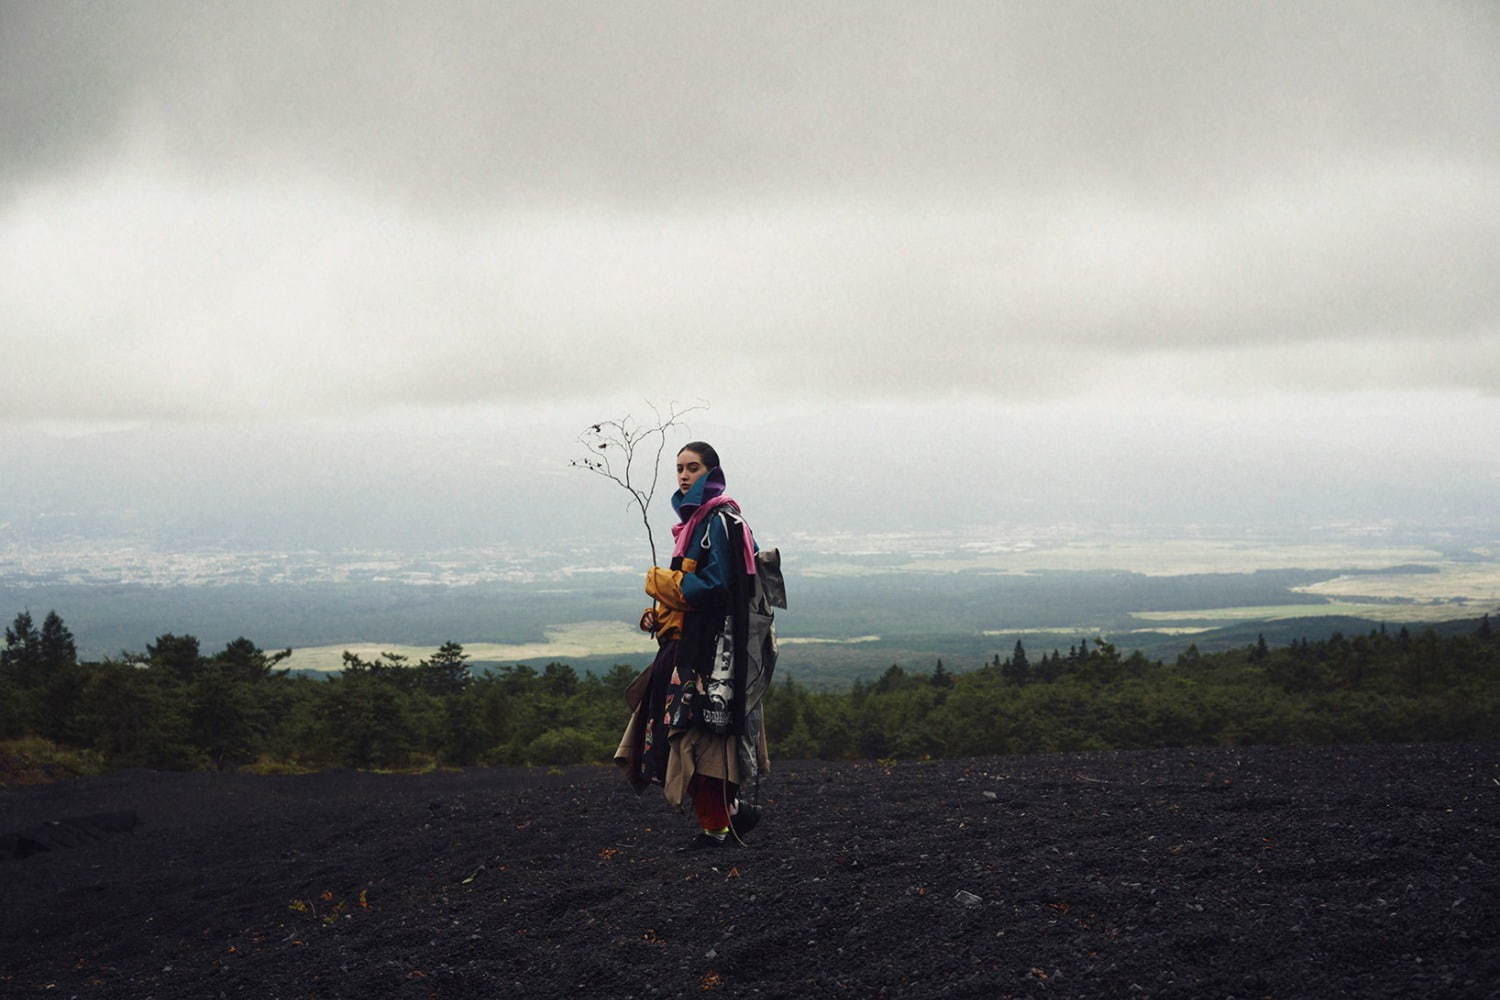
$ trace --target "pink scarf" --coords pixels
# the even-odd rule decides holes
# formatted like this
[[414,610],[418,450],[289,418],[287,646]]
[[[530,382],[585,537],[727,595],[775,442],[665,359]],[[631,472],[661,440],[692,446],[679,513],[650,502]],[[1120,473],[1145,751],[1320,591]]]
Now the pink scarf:
[[[738,514],[740,508],[736,501],[722,494],[706,501],[695,510],[687,521],[673,525],[671,530],[675,541],[673,552],[674,559],[685,556],[688,545],[697,534],[697,530],[710,514],[719,507],[727,505]],[[745,525],[744,538],[744,562],[749,575],[755,575],[755,557],[753,537],[748,525]]]

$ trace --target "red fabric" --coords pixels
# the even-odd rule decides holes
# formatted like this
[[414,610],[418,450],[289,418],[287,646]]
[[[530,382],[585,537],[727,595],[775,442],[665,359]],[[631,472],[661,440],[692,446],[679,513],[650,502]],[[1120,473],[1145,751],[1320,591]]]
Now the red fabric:
[[708,831],[719,831],[730,825],[730,819],[726,803],[725,781],[699,773],[694,775],[689,786],[698,820],[701,828]]

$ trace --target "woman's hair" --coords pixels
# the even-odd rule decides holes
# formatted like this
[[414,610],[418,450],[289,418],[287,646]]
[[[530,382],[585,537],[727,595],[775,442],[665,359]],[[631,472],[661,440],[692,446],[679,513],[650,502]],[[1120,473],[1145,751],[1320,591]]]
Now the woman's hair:
[[716,450],[706,442],[694,441],[686,444],[678,450],[679,455],[684,451],[692,451],[700,457],[709,470],[720,466],[720,460]]

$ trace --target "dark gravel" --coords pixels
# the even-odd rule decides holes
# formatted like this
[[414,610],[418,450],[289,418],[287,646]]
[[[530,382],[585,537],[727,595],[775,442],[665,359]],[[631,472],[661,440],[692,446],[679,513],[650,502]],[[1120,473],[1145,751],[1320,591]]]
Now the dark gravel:
[[0,862],[0,996],[210,998],[594,996],[1285,998],[1500,997],[1500,744],[1093,753],[896,764],[779,762],[768,786],[769,811],[751,846],[680,855],[694,827],[651,792],[637,799],[609,768],[489,769],[414,777],[341,772],[285,778],[137,771],[0,793],[0,834],[37,829],[52,821],[135,810],[139,826]]

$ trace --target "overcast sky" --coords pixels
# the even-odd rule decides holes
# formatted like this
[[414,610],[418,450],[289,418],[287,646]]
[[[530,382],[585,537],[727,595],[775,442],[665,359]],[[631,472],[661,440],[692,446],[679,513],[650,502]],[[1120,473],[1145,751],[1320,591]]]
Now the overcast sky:
[[[617,515],[603,486],[565,468],[580,426],[658,400],[710,401],[692,431],[717,436],[734,484],[783,530],[855,521],[1255,520],[1298,511],[1312,517],[1489,517],[1500,479],[1500,12],[1494,3],[569,3],[3,3],[0,16],[0,511],[127,506],[216,533],[231,525],[346,544],[398,535],[463,540],[549,536]],[[538,501],[560,493],[580,505],[568,516]]]

